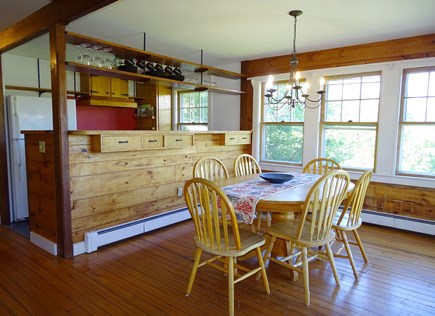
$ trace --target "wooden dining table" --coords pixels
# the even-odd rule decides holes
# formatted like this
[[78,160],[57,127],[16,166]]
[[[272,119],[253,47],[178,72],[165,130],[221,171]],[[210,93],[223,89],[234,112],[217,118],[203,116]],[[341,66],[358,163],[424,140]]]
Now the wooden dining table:
[[[260,174],[250,175],[226,179],[216,180],[215,183],[224,190],[228,189],[227,195],[231,194],[232,189],[238,186],[230,187],[239,184],[244,184],[249,186],[250,181],[254,185],[256,185],[254,180],[265,182],[266,185],[272,185],[279,188],[272,194],[260,197],[255,206],[255,211],[263,211],[272,212],[276,219],[283,215],[287,215],[290,213],[294,213],[301,212],[306,198],[309,191],[313,185],[322,175],[314,175],[310,174],[309,178],[305,179],[306,183],[299,183],[293,187],[279,189],[280,184],[269,184],[266,180],[262,180],[259,176]],[[300,177],[306,177],[307,174],[299,173],[292,173],[294,176],[294,180],[289,181],[298,181]],[[348,189],[348,194],[353,188],[354,186],[351,182]],[[237,209],[235,205],[235,210],[237,214]]]
[[[254,218],[256,212],[271,212],[272,224],[278,222],[293,219],[297,213],[302,212],[305,200],[311,188],[317,180],[321,178],[321,175],[307,174],[292,172],[294,179],[289,181],[297,182],[293,187],[290,183],[280,189],[280,184],[263,184],[266,189],[269,185],[274,186],[278,189],[272,194],[259,197],[255,202],[255,209],[252,210]],[[238,185],[251,186],[257,186],[260,181],[267,181],[260,178],[259,174],[251,175],[219,180],[214,182],[225,191],[231,202],[232,191],[240,191],[236,194],[243,195],[243,191],[237,190]],[[346,198],[354,187],[354,183],[349,183],[349,185]],[[240,211],[232,201],[236,214]],[[253,225],[252,221],[245,221],[245,224]],[[274,254],[283,254],[283,250],[279,251]]]

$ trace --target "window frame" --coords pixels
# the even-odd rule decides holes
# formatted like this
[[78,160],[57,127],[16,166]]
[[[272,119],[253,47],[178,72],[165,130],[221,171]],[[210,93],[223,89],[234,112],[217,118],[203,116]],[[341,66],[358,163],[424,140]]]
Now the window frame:
[[[304,114],[304,118],[302,121],[292,122],[265,122],[265,108],[266,104],[264,95],[266,94],[266,86],[267,82],[261,82],[261,96],[260,119],[260,162],[263,163],[292,166],[303,166],[303,159],[305,136],[304,137],[305,112]],[[276,126],[291,126],[302,127],[302,135],[301,158],[301,162],[291,161],[273,160],[269,160],[265,158],[266,152],[266,127],[271,125]],[[275,85],[287,84],[288,80],[277,80],[272,83]],[[303,79],[300,80],[303,82]]]
[[[435,72],[435,66],[424,66],[422,67],[403,68],[402,73],[402,77],[400,91],[400,104],[398,128],[398,142],[396,155],[395,160],[395,175],[400,176],[406,176],[416,178],[423,178],[434,179],[435,175],[421,173],[417,173],[407,172],[400,171],[401,161],[401,155],[403,144],[402,138],[403,134],[403,126],[435,126],[435,122],[426,122],[416,121],[408,122],[404,121],[405,109],[405,99],[407,79],[407,75],[416,73],[425,72]],[[430,97],[427,94],[426,98]]]
[[[377,159],[379,131],[379,117],[382,100],[381,90],[382,88],[382,71],[378,70],[374,70],[376,71],[361,72],[341,74],[337,75],[325,76],[325,89],[327,89],[328,81],[337,79],[360,78],[367,76],[379,76],[379,93],[377,115],[377,122],[360,122],[330,121],[326,121],[326,94],[322,101],[321,107],[319,137],[319,151],[320,155],[325,157],[326,146],[325,145],[325,130],[327,126],[356,127],[372,127],[375,131],[375,136],[373,158],[373,165],[372,169],[376,172],[377,164]],[[350,167],[344,166],[339,162],[343,169],[360,172],[361,171],[367,169],[367,167]],[[365,99],[358,98],[360,102]]]
[[[210,117],[210,97],[208,91],[185,90],[178,90],[177,93],[177,119],[176,126],[178,131],[198,131],[194,129],[193,130],[186,128],[188,129],[183,129],[183,127],[187,127],[204,126],[206,127],[205,131],[209,131]],[[207,106],[202,106],[201,104],[198,106],[192,107],[191,110],[199,108],[207,108],[207,122],[197,123],[193,122],[187,123],[182,123],[181,120],[182,111],[181,104],[182,94],[193,94],[197,92],[200,96],[200,100],[201,98],[201,93],[207,94]]]

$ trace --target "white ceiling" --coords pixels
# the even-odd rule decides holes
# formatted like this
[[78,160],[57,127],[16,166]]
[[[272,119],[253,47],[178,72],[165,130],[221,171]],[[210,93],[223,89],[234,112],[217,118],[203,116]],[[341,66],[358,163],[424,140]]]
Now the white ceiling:
[[[200,63],[200,49],[204,50],[204,64],[216,66],[252,59],[290,54],[293,31],[293,18],[288,15],[289,10],[299,9],[305,12],[298,18],[296,47],[298,52],[310,51],[435,33],[435,0],[306,0],[302,1],[278,0],[191,0],[187,1],[173,0],[121,0],[68,24],[67,30],[137,48],[143,49],[144,33],[146,33],[146,50],[157,53]],[[0,31],[51,1],[45,0],[0,0]],[[48,40],[46,36],[14,51],[15,54],[32,55],[48,54]],[[34,50],[38,43],[44,43],[42,50]]]

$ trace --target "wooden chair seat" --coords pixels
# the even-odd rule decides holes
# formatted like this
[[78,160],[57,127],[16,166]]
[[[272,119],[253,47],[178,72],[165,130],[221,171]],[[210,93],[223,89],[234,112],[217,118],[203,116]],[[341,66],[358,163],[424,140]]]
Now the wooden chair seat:
[[355,223],[351,224],[347,224],[349,221],[349,214],[345,214],[340,221],[341,214],[337,213],[337,214],[334,219],[333,226],[334,229],[346,230],[347,231],[357,229],[362,225],[362,220],[360,217]]
[[[263,284],[267,294],[270,294],[269,284],[267,278],[264,262],[262,257],[261,248],[265,243],[264,236],[258,235],[251,231],[243,230],[239,230],[238,224],[233,206],[224,192],[214,183],[206,179],[200,178],[195,178],[186,182],[184,189],[184,197],[195,228],[195,233],[194,240],[196,247],[194,262],[186,291],[186,295],[190,295],[198,268],[205,266],[209,266],[225,273],[228,278],[228,285],[229,315],[234,315],[234,285],[258,273],[263,277]],[[251,251],[255,251],[258,262],[258,266],[253,268],[249,268],[238,263],[238,257],[245,255]],[[214,257],[201,261],[203,250]]]
[[[347,258],[351,265],[355,279],[359,278],[353,257],[350,245],[357,245],[359,248],[366,264],[368,260],[360,237],[357,230],[362,224],[361,214],[366,192],[374,170],[365,170],[355,185],[349,197],[345,202],[343,209],[336,217],[332,226],[336,233],[336,239],[331,244],[334,242],[341,242],[342,246],[334,252],[334,257]],[[346,234],[347,231],[351,231],[353,234],[356,241],[349,241]],[[342,255],[341,253],[344,248],[346,251],[346,255]]]
[[[311,235],[310,230],[311,223],[305,222],[301,228],[300,226],[300,219],[294,220],[281,222],[274,224],[268,229],[267,233],[281,239],[284,239],[293,242],[297,241],[300,246],[307,247],[315,247],[319,246],[332,242],[335,238],[335,232],[330,229],[326,234],[327,236],[322,238],[318,240],[318,235],[325,235],[325,231],[321,230],[313,235]],[[302,232],[299,238],[294,237],[292,236],[297,236],[297,230],[302,228]]]
[[229,235],[228,246],[228,250],[218,250],[221,249],[226,249],[223,235],[220,239],[221,243],[220,247],[209,247],[202,244],[201,240],[194,236],[195,243],[197,247],[202,247],[203,250],[209,253],[213,254],[217,256],[229,256],[238,257],[243,256],[256,248],[264,245],[265,241],[264,237],[248,230],[240,229],[239,232],[241,245],[239,250],[237,247],[233,237]]
[[[333,220],[340,205],[343,200],[350,182],[349,176],[346,171],[338,170],[327,173],[317,180],[310,190],[304,202],[303,210],[297,220],[274,223],[268,228],[267,233],[270,237],[264,257],[265,262],[271,261],[291,270],[297,278],[297,273],[302,273],[304,279],[305,297],[305,304],[310,305],[309,276],[309,272],[308,263],[312,260],[319,258],[320,259],[329,260],[337,286],[341,286],[336,269],[333,254],[330,247],[330,243],[335,239],[335,235],[332,229]],[[285,241],[287,245],[287,254],[283,257],[275,258],[271,256],[274,245],[277,239]],[[325,246],[327,252],[316,251],[313,249]]]

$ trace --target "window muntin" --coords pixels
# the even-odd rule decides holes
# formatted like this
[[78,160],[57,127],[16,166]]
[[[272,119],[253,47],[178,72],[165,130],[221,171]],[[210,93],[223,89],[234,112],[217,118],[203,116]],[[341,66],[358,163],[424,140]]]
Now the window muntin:
[[326,94],[322,118],[322,135],[321,150],[322,156],[331,158],[337,161],[342,167],[350,169],[361,169],[374,168],[375,164],[377,130],[380,94],[380,85],[381,77],[379,72],[366,74],[357,74],[346,76],[340,76],[327,78],[326,83]]
[[200,92],[196,91],[178,91],[178,130],[193,131],[208,131],[208,91],[202,91]]
[[435,177],[435,76],[435,67],[427,67],[428,68],[405,69],[403,75],[402,95],[401,104],[400,135],[400,140],[398,154],[397,173],[409,175]]
[[[261,160],[271,162],[287,163],[300,165],[302,164],[304,117],[304,109],[297,107],[291,109],[286,105],[274,111],[275,105],[269,105],[265,96],[262,103],[261,140]],[[288,82],[280,82],[275,82],[273,86],[278,96],[283,96]],[[263,96],[264,94],[265,84],[263,84]]]

